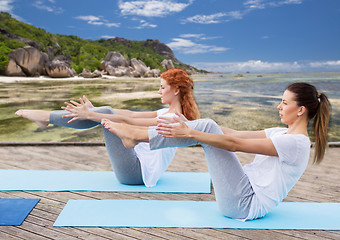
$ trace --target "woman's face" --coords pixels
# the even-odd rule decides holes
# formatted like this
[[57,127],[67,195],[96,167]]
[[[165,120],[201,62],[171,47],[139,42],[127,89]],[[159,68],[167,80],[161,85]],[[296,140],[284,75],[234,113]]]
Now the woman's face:
[[161,96],[161,100],[163,104],[170,104],[174,102],[174,101],[178,101],[178,97],[179,91],[175,88],[169,85],[166,81],[167,80],[161,79],[161,81],[160,88],[158,92]]
[[301,108],[303,107],[298,106],[296,101],[295,100],[295,95],[294,93],[287,90],[283,94],[281,103],[279,104],[277,108],[278,108],[282,124],[283,123],[289,125],[293,124],[301,114]]

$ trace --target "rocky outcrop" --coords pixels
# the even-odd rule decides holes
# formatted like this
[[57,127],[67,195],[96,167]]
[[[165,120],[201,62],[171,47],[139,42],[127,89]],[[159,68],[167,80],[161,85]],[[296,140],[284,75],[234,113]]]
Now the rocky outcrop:
[[79,76],[86,78],[100,78],[102,77],[102,73],[100,71],[96,70],[93,72],[92,73],[89,69],[85,68],[84,68],[82,72],[82,73],[79,74]]
[[46,71],[49,77],[56,78],[63,78],[72,77],[77,75],[75,71],[70,65],[69,63],[61,60],[57,59],[53,59],[46,67]]
[[159,77],[161,75],[161,71],[158,69],[153,69],[149,70],[149,71],[145,73],[144,77],[149,77],[147,78],[155,77]]
[[100,66],[100,70],[102,70],[108,73],[109,75],[118,77],[122,76],[137,77],[156,77],[160,76],[160,70],[156,69],[150,69],[150,67],[147,67],[143,61],[134,58],[129,61],[125,61],[127,60],[119,53],[115,52],[112,52],[108,53],[104,61],[103,60]]
[[115,38],[110,38],[106,41],[112,42],[116,42],[124,45],[131,46],[132,43],[131,40],[126,40],[128,39],[117,37],[113,37]]
[[171,59],[164,59],[161,63],[162,67],[166,70],[173,68],[174,68],[174,65]]
[[5,75],[10,76],[21,76],[25,77],[26,75],[22,70],[19,65],[16,64],[15,60],[11,59],[9,59],[9,62],[7,67],[5,71]]
[[0,34],[7,38],[12,40],[16,40],[24,43],[33,47],[37,49],[41,49],[40,44],[38,42],[21,37],[15,34],[9,32],[2,28],[0,28]]
[[9,63],[6,70],[5,69],[5,74],[9,76],[35,76],[46,75],[46,71],[45,68],[49,61],[47,54],[41,52],[37,49],[32,47],[24,47],[13,51],[8,55],[9,59]]
[[64,56],[57,56],[51,61],[46,53],[42,52],[35,48],[27,46],[27,47],[17,49],[8,54],[9,59],[9,63],[4,73],[8,76],[34,76],[47,75],[51,77],[68,77],[75,76],[76,74],[75,70],[71,67],[67,60]]
[[123,55],[117,52],[109,52],[106,57],[104,63],[110,65],[113,67],[120,67],[118,66],[124,67],[128,67],[129,65],[129,64],[126,60]]
[[150,67],[149,69],[141,60],[138,60],[134,58],[130,60],[130,65],[134,70],[135,74],[142,76],[144,76],[146,72],[150,71]]
[[155,52],[167,58],[168,59],[172,60],[172,62],[180,64],[180,62],[175,56],[173,52],[170,47],[169,48],[166,44],[162,43],[157,39],[155,40],[151,39],[147,39],[144,44],[144,46],[149,47]]

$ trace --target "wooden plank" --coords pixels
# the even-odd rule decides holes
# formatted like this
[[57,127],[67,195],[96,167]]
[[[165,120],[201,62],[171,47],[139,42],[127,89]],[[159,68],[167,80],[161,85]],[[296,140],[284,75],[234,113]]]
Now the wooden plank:
[[0,239],[13,240],[23,239],[24,238],[20,238],[16,236],[11,235],[5,232],[2,232],[1,230],[2,226],[0,226]]

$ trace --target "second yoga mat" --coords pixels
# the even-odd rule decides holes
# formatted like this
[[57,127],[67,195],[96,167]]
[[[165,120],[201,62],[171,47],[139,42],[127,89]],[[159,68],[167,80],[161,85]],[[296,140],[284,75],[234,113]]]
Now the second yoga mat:
[[174,193],[211,193],[209,173],[185,172],[165,172],[160,179],[155,187],[149,188],[143,185],[126,185],[119,183],[113,171],[80,171],[58,170],[0,170],[0,191],[79,191],[118,192],[151,192]]
[[170,228],[174,227],[179,228],[224,228],[247,229],[283,229],[306,230],[340,230],[340,203],[319,203],[297,202],[284,202],[274,209],[263,218],[244,222],[228,218],[223,216],[218,209],[216,202],[200,201],[171,201],[149,200],[69,200],[53,226],[60,227],[64,226],[73,227],[141,227],[145,228],[160,227]]

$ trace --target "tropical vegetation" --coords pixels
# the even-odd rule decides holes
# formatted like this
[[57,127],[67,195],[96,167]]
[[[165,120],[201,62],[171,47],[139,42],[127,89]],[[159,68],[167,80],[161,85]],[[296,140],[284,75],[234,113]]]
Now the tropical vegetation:
[[[164,70],[160,63],[165,59],[165,57],[157,53],[151,48],[145,45],[145,41],[129,41],[128,45],[119,42],[111,41],[105,39],[93,40],[86,40],[76,36],[70,35],[64,35],[48,33],[44,29],[36,27],[26,23],[19,21],[6,12],[0,12],[0,32],[7,32],[37,43],[39,50],[48,53],[51,59],[58,55],[62,55],[69,59],[73,68],[79,73],[86,67],[92,71],[99,69],[101,61],[105,59],[106,56],[109,52],[114,51],[121,53],[128,61],[133,58],[143,61],[148,66],[152,69],[157,69]],[[1,34],[0,35],[0,72],[5,70],[8,64],[8,53],[18,48],[28,45],[22,41],[10,39]]]

